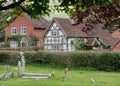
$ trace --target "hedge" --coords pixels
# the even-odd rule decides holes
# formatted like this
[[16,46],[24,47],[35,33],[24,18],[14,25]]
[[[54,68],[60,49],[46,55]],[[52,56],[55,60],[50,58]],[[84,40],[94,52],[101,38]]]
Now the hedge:
[[68,67],[78,68],[83,67],[90,67],[95,68],[99,70],[112,71],[120,71],[120,53],[116,52],[31,52],[33,53],[29,52],[25,52],[24,54],[26,59],[26,62],[29,64],[34,63],[36,64],[51,65],[57,66]]
[[[25,53],[24,51],[24,54],[26,61],[27,64],[35,64],[50,65],[54,66],[69,67],[77,68],[86,67],[95,68],[99,70],[110,71],[120,71],[120,53],[118,52],[54,52],[38,51],[40,52],[33,51],[35,52],[30,51],[26,51]],[[0,63],[6,63],[13,64],[17,64],[18,58],[18,52],[0,52]]]
[[18,60],[18,52],[12,51],[13,52],[9,51],[0,51],[0,64],[9,64],[13,65],[17,64]]

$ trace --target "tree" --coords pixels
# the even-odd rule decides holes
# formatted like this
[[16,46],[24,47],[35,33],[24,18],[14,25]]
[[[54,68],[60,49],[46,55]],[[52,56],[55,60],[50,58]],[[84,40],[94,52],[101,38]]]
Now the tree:
[[49,6],[49,0],[10,0],[12,1],[8,0],[10,1],[6,0],[1,0],[0,3],[0,11],[5,10],[11,9],[15,12],[13,13],[19,13],[23,12],[23,11],[27,13],[33,17],[35,17],[35,15],[43,15],[47,14],[48,15],[50,11]]
[[[106,25],[107,27],[109,26],[113,26],[120,27],[120,0],[63,0],[60,6],[56,8],[58,9],[58,8],[63,11],[64,10],[66,12],[71,14],[71,17],[77,21],[76,23],[84,22],[91,23],[102,23]],[[65,4],[68,3],[67,5]]]
[[[120,0],[57,0],[61,3],[60,4],[59,6],[55,6],[55,9],[59,11],[63,11],[73,16],[71,17],[75,19],[77,20],[77,23],[83,22],[83,21],[95,23],[103,23],[107,26],[113,25],[119,27],[120,27]],[[38,15],[49,15],[51,9],[49,7],[49,1],[51,0],[12,0],[8,2],[8,0],[0,0],[0,11],[11,9],[14,14],[16,13],[19,14],[22,12],[25,12],[29,14],[30,16],[35,18],[37,14]],[[6,18],[8,18],[7,16]]]

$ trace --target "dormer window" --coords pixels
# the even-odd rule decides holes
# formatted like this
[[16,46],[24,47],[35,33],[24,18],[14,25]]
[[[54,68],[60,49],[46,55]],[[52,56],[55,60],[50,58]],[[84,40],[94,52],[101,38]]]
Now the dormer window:
[[17,28],[16,27],[12,27],[11,29],[11,33],[12,35],[16,35],[17,33]]
[[21,30],[21,34],[26,34],[27,32],[27,28],[26,27],[22,27]]

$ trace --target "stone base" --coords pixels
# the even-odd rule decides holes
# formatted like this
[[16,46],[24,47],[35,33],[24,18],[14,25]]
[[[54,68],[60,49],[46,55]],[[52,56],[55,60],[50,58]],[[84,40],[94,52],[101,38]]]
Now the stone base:
[[28,78],[41,79],[46,79],[54,77],[53,76],[53,74],[42,74],[30,73],[26,73],[22,74],[23,79],[24,78]]

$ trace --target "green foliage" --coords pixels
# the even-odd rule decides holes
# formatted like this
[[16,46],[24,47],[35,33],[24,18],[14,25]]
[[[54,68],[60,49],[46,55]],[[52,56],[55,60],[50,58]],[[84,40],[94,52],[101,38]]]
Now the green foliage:
[[20,42],[22,40],[23,36],[24,35],[14,35],[10,36],[7,36],[7,40],[14,40]]
[[76,50],[84,50],[85,48],[84,38],[76,38],[75,42],[74,46],[75,45]]
[[13,64],[11,65],[17,64],[18,60],[18,53],[16,52],[11,52],[7,51],[9,52],[1,51],[0,54],[0,64]]
[[20,46],[20,41],[21,41],[24,35],[22,35],[18,34],[18,35],[7,36],[7,41],[12,40],[14,40],[18,42]]
[[113,27],[109,27],[108,30],[111,34],[115,31],[117,30],[117,29]]
[[3,41],[4,39],[4,31],[2,30],[0,30],[0,41]]
[[4,46],[6,47],[10,47],[10,43],[9,42],[5,42]]
[[0,65],[2,63],[6,63],[9,57],[8,53],[4,52],[0,52]]
[[93,46],[87,46],[84,41],[84,38],[76,38],[75,42],[74,46],[75,45],[76,50],[91,50]]
[[35,36],[31,35],[29,35],[30,40],[31,39],[30,43],[31,41],[31,46],[36,46],[39,39]]
[[98,47],[100,44],[95,40],[93,47]]
[[[24,51],[24,55],[26,60],[26,64],[37,64],[42,65],[40,64],[45,65],[51,65],[55,67],[57,66],[61,67],[78,68],[94,68],[98,70],[109,71],[120,71],[120,53],[114,52],[49,52],[41,51],[37,52],[33,51],[34,52],[30,51],[26,51],[25,53]],[[18,53],[16,52],[0,52],[0,63],[15,64],[17,64],[18,60]]]
[[50,65],[64,67],[71,67],[75,68],[88,67],[95,68],[99,70],[110,71],[120,71],[120,67],[119,69],[120,63],[120,53],[109,52],[103,53],[105,52],[98,53],[100,52],[25,52],[25,54],[26,62],[30,64],[32,63],[37,64]]

